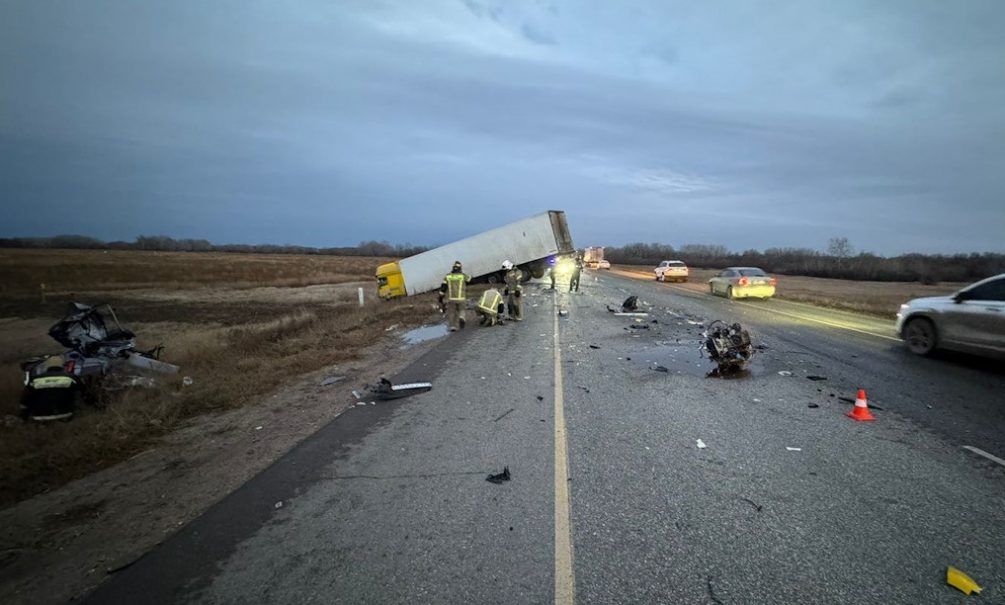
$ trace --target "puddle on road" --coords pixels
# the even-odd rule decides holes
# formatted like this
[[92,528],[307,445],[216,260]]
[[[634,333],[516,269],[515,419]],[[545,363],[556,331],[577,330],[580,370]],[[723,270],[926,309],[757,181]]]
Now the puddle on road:
[[447,324],[437,324],[422,326],[403,333],[401,337],[404,342],[400,348],[404,349],[427,341],[446,336],[449,333]]

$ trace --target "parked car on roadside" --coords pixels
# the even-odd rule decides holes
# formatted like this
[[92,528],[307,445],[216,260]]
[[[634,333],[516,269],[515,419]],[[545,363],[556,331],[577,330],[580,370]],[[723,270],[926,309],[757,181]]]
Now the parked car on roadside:
[[913,299],[902,305],[897,315],[896,330],[912,353],[926,355],[937,349],[950,349],[972,353],[999,356],[1005,355],[1005,273],[972,284],[951,295]]
[[684,262],[677,260],[664,260],[654,270],[656,281],[673,281],[688,282],[689,270]]
[[718,294],[730,299],[741,298],[759,298],[766,299],[772,297],[775,293],[777,282],[776,278],[770,276],[761,269],[753,267],[728,267],[709,280],[710,293],[714,295]]
[[605,259],[599,261],[597,268],[600,269],[610,269],[611,265],[609,261]]

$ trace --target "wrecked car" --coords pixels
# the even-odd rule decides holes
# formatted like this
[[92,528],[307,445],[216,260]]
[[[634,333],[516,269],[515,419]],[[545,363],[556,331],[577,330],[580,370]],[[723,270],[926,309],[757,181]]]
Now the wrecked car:
[[76,303],[71,303],[65,316],[50,328],[49,335],[67,349],[63,353],[36,356],[23,361],[20,366],[24,376],[24,387],[20,403],[23,417],[39,421],[66,419],[72,417],[77,405],[87,393],[97,389],[115,390],[124,386],[151,386],[155,383],[146,374],[175,374],[178,370],[177,366],[163,362],[158,359],[163,348],[159,346],[147,351],[136,350],[135,334],[120,324],[111,306],[106,304],[93,306]]

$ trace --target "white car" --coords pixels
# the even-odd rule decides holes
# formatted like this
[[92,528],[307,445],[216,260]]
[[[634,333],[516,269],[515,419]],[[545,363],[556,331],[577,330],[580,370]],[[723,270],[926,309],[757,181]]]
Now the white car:
[[609,261],[605,259],[606,260],[599,260],[597,268],[600,269],[610,269],[611,265]]
[[675,281],[688,282],[689,270],[684,262],[677,260],[664,260],[654,270],[656,280],[665,282],[668,281],[674,282]]
[[974,283],[952,295],[914,299],[902,305],[897,315],[896,330],[912,353],[926,355],[939,348],[996,356],[1005,356],[1005,273]]

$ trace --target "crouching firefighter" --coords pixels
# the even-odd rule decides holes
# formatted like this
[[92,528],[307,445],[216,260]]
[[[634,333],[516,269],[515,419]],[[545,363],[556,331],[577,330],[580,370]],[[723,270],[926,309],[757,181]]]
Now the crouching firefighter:
[[481,325],[492,326],[503,323],[501,313],[503,309],[502,296],[498,290],[491,288],[483,293],[477,307],[476,311],[481,317],[480,321]]
[[470,277],[464,274],[462,270],[462,263],[456,260],[450,273],[446,275],[440,287],[439,300],[441,307],[445,307],[448,318],[448,325],[451,332],[464,328],[465,322],[464,312],[466,305],[466,284],[470,281]]
[[522,321],[523,317],[522,310],[522,287],[521,283],[524,279],[524,275],[521,269],[515,268],[511,261],[507,260],[503,263],[502,267],[506,272],[504,278],[506,286],[504,292],[507,297],[507,307],[510,318],[517,321]]

